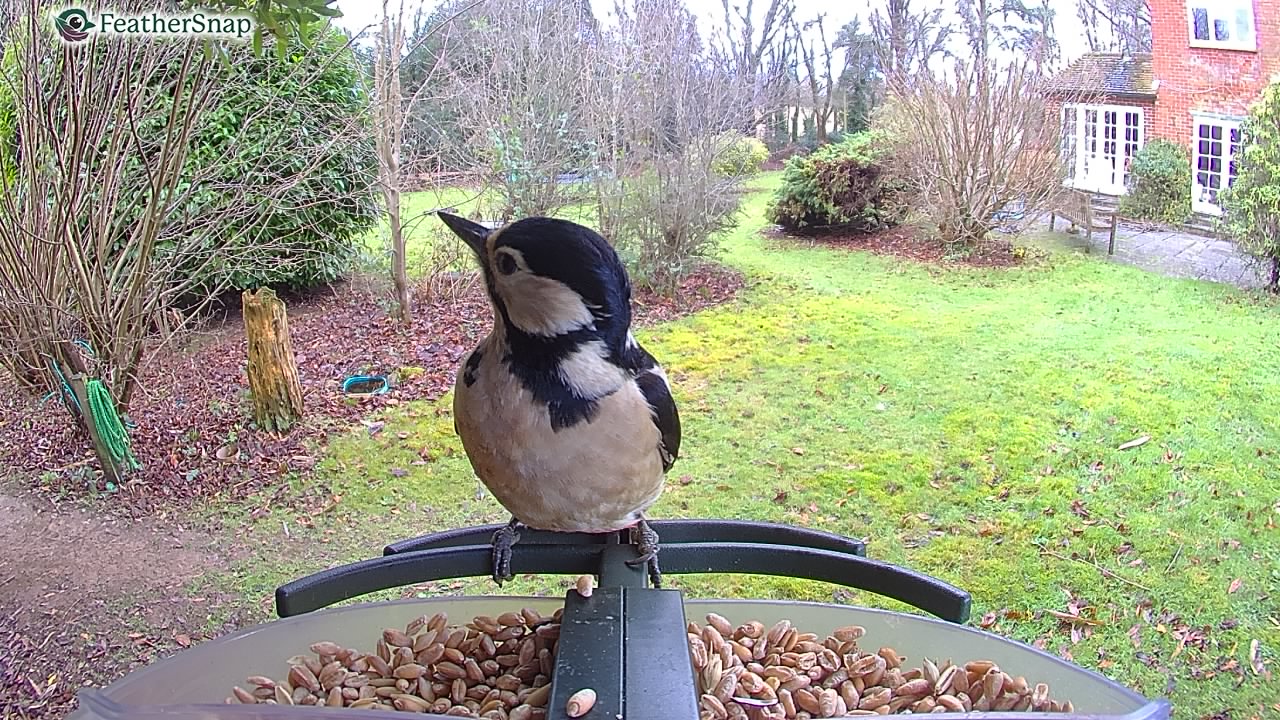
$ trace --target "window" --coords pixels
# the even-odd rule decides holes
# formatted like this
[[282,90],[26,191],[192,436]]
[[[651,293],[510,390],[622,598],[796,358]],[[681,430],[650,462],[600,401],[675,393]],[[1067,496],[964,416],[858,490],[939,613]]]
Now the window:
[[1253,0],[1188,0],[1188,17],[1190,36],[1190,45],[1194,47],[1210,47],[1256,51]]
[[1125,194],[1128,180],[1131,159],[1143,145],[1143,108],[1132,106],[1082,104],[1067,104],[1061,109],[1062,131],[1061,143],[1062,157],[1067,166],[1067,184],[1076,188],[1116,195]]
[[1236,159],[1241,147],[1241,120],[1236,118],[1224,118],[1209,116],[1193,116],[1192,160],[1193,164],[1192,195],[1193,209],[1198,212],[1220,215],[1222,210],[1218,204],[1218,193],[1225,187],[1229,187],[1236,177]]

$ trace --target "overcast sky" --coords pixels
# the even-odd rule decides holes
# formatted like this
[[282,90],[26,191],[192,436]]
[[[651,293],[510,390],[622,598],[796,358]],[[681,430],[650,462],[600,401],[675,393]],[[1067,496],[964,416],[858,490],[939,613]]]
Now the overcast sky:
[[[829,32],[844,25],[856,16],[861,17],[865,28],[871,12],[883,6],[884,0],[833,3],[828,0],[796,0],[797,18],[802,21],[825,11],[827,17],[826,26]],[[1084,41],[1082,28],[1076,14],[1076,0],[1049,0],[1049,5],[1055,9],[1055,34],[1062,48],[1063,60],[1069,62],[1087,51]],[[345,14],[338,22],[344,27],[355,32],[380,20],[382,4],[381,0],[337,0],[336,6]],[[704,39],[723,23],[723,11],[721,0],[685,0],[686,6],[698,17]],[[613,7],[613,0],[590,0],[598,18],[607,23]],[[440,0],[404,0],[407,13],[420,6],[435,7]],[[762,17],[769,0],[755,0],[754,14]],[[955,4],[949,1],[942,3],[937,0],[922,0],[920,7],[931,6],[931,2],[938,2],[951,9]],[[742,4],[744,0],[732,0],[734,5]],[[392,0],[391,7],[396,7],[397,0]],[[952,20],[957,19],[952,10]]]

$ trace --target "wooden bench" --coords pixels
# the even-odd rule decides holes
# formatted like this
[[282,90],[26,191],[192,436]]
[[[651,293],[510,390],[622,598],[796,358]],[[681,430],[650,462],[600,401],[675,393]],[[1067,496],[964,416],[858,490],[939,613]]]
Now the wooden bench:
[[1060,217],[1069,221],[1072,228],[1080,227],[1085,229],[1088,240],[1092,241],[1094,230],[1105,230],[1109,231],[1108,255],[1114,254],[1119,213],[1115,211],[1107,212],[1098,210],[1093,203],[1096,194],[1075,189],[1067,190],[1051,211],[1050,218],[1050,231],[1055,229],[1056,219]]

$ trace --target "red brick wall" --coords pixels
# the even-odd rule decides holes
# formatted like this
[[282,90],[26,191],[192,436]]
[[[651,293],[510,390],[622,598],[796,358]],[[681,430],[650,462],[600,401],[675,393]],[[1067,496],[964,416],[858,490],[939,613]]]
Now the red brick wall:
[[1187,0],[1150,0],[1153,38],[1153,72],[1158,83],[1154,128],[1154,136],[1189,145],[1192,131],[1191,112],[1204,112],[1243,115],[1270,82],[1280,81],[1280,0],[1253,0],[1257,52],[1190,47]]

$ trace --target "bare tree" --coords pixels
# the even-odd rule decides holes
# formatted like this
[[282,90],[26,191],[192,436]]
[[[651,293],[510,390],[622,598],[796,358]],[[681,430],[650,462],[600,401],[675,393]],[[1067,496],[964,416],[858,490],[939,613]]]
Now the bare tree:
[[880,66],[891,86],[926,70],[933,58],[947,55],[946,45],[952,33],[950,26],[943,21],[943,9],[941,5],[922,11],[912,7],[912,0],[888,0],[884,15],[877,9],[870,17],[871,32],[875,40]]
[[716,247],[717,234],[733,226],[740,200],[737,190],[742,180],[715,172],[717,157],[728,149],[721,133],[738,129],[740,105],[729,72],[703,52],[695,20],[679,0],[621,0],[614,5],[618,23],[600,55],[601,74],[590,108],[602,165],[595,184],[600,229],[618,245],[621,254],[630,264],[637,281],[670,292],[679,278]]
[[880,126],[895,129],[895,160],[906,181],[913,187],[920,208],[943,243],[963,248],[981,242],[996,225],[998,212],[1009,205],[1021,206],[1028,217],[1038,214],[1062,190],[1065,171],[1059,157],[1060,130],[1055,116],[1047,112],[1039,74],[1027,57],[1002,68],[991,68],[983,91],[983,74],[969,61],[957,61],[955,76],[949,79],[930,74],[916,77],[912,83],[902,85],[878,119]]
[[1058,47],[1053,28],[1054,12],[1045,0],[1037,5],[1029,5],[1023,0],[959,0],[957,10],[961,17],[961,25],[968,41],[971,60],[980,70],[990,62],[990,49],[992,45],[1018,56],[1029,58],[1035,70],[1041,72],[1059,57]]
[[825,14],[819,14],[816,19],[808,21],[801,26],[797,23],[793,25],[796,36],[803,38],[802,33],[816,27],[820,47],[816,46],[811,37],[807,43],[802,39],[800,43],[800,52],[806,74],[804,80],[809,92],[817,143],[823,144],[828,141],[828,124],[835,109],[835,95],[839,90],[833,67],[833,55],[832,48],[826,37],[824,24]]
[[1077,14],[1084,27],[1086,40],[1091,52],[1116,51],[1127,53],[1148,53],[1152,50],[1151,16],[1149,0],[1077,0]]
[[795,55],[800,36],[794,30],[795,0],[769,0],[757,27],[755,0],[746,0],[745,4],[731,4],[730,0],[722,0],[723,20],[719,35],[713,38],[715,49],[731,75],[733,83],[740,89],[743,115],[739,129],[751,133],[766,115],[776,110],[785,96],[795,63]]
[[839,77],[840,94],[843,100],[846,132],[856,132],[864,129],[869,125],[872,112],[883,96],[883,79],[877,56],[874,37],[864,31],[860,18],[856,17],[838,31],[833,47],[844,51],[844,65]]
[[[60,388],[57,372],[82,363],[92,376],[105,380],[120,406],[128,405],[147,352],[183,330],[241,269],[251,275],[265,263],[287,262],[273,218],[305,215],[315,207],[299,205],[290,191],[333,168],[369,135],[359,119],[344,127],[335,115],[333,132],[320,139],[290,137],[290,128],[277,128],[260,139],[291,151],[287,163],[268,156],[244,169],[244,177],[228,179],[220,166],[200,167],[192,162],[194,139],[207,129],[204,120],[230,86],[225,66],[200,42],[138,36],[91,39],[74,47],[61,44],[51,33],[47,19],[33,4],[5,37],[17,61],[3,81],[14,102],[14,124],[19,144],[15,166],[0,182],[0,299],[7,311],[0,315],[0,358],[15,377],[36,388]],[[233,144],[292,99],[265,92],[254,96],[254,107],[242,107]],[[350,197],[334,198],[336,203],[360,202],[374,178],[352,177]],[[304,86],[321,71],[290,64]],[[85,340],[93,353],[69,358],[76,340]],[[234,62],[246,62],[247,47],[227,48]],[[150,9],[141,1],[116,5],[125,12]],[[171,323],[180,300],[188,311]]]
[[407,273],[405,239],[401,219],[401,197],[402,179],[400,159],[405,121],[404,104],[401,89],[401,64],[404,47],[403,17],[404,9],[402,1],[393,16],[390,7],[390,0],[383,0],[380,29],[375,49],[375,94],[374,111],[380,184],[389,222],[389,243],[392,260],[391,272],[399,318],[406,326],[413,321]]
[[[0,203],[0,298],[7,310],[0,316],[4,360],[16,377],[48,387],[53,370],[77,366],[81,361],[65,356],[73,340],[87,338],[119,401],[126,403],[154,316],[165,306],[167,288],[154,281],[163,271],[155,265],[167,216],[180,214],[182,169],[200,113],[213,102],[215,87],[209,80],[211,63],[196,41],[175,42],[136,37],[91,42],[84,48],[58,47],[38,12],[28,12],[7,39],[18,60],[14,84],[16,133],[20,140],[17,164],[12,178],[6,173]],[[129,200],[130,175],[142,177],[147,191],[138,200],[145,204],[136,222],[116,210],[117,203]],[[144,123],[161,118],[163,130],[148,129]],[[135,83],[137,77],[151,78],[153,82]],[[157,118],[154,108],[168,108]]]
[[466,141],[473,156],[481,163],[480,180],[500,194],[503,204],[497,213],[502,220],[524,215],[547,214],[574,202],[581,195],[581,185],[563,180],[593,164],[595,150],[583,119],[591,100],[598,27],[587,3],[562,3],[551,0],[487,0],[475,9],[476,21],[456,30],[460,53],[449,61],[445,76],[452,107],[468,135]]

